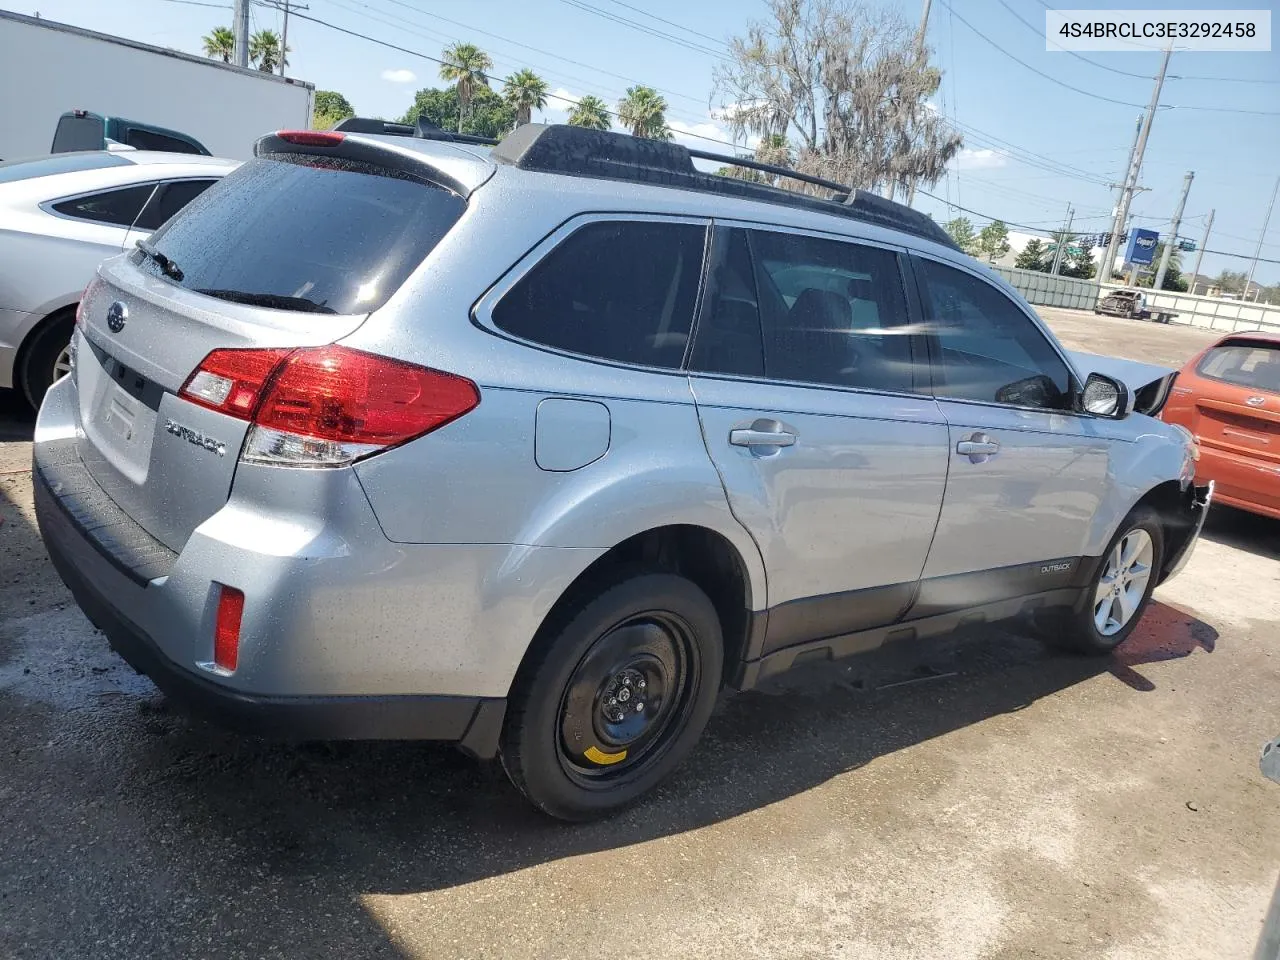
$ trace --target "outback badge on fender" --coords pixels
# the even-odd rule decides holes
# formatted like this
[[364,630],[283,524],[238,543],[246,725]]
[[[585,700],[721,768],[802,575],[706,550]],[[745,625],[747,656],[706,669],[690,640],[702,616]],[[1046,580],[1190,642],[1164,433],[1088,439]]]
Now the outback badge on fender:
[[1073,560],[1065,560],[1042,565],[1040,569],[1041,574],[1059,573],[1066,572],[1072,569],[1074,562]]
[[106,314],[106,321],[108,328],[114,333],[120,333],[124,328],[128,319],[128,309],[126,305],[120,301],[114,301],[109,307]]
[[225,456],[226,448],[225,443],[186,426],[175,422],[171,419],[166,418],[165,429],[169,433],[187,440],[190,443],[215,453],[219,456]]

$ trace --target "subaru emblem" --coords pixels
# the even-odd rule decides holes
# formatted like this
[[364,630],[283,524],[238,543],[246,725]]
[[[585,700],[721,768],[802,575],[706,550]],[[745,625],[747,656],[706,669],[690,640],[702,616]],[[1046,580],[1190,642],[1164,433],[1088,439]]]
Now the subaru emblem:
[[118,301],[114,301],[107,310],[106,319],[107,325],[113,333],[118,333],[122,331],[126,324],[128,317],[128,310],[124,303]]

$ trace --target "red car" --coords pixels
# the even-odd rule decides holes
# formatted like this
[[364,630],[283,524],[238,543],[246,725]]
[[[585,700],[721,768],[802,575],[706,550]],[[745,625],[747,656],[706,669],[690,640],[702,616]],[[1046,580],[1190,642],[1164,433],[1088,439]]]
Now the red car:
[[1227,335],[1189,361],[1180,372],[1161,417],[1166,421],[1182,425],[1194,434],[1200,446],[1197,481],[1215,480],[1214,500],[1257,514],[1280,519],[1280,334],[1251,331]]

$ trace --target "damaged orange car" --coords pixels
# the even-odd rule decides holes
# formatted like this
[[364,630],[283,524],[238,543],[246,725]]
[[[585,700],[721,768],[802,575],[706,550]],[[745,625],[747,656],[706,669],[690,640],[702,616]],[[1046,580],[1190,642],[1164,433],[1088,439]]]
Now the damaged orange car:
[[1280,333],[1250,331],[1230,334],[1192,358],[1180,372],[1162,415],[1164,421],[1182,425],[1193,433],[1200,446],[1197,482],[1215,481],[1215,500],[1253,513],[1280,519]]

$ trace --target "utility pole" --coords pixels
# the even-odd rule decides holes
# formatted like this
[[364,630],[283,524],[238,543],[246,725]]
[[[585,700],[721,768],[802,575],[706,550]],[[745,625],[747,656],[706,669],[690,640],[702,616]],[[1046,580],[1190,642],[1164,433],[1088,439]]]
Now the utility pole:
[[925,49],[925,44],[928,20],[931,8],[931,0],[923,0],[923,8],[920,23],[916,37],[916,51],[918,56],[923,57]]
[[1162,289],[1168,266],[1170,262],[1174,245],[1178,242],[1178,232],[1189,192],[1194,176],[1194,171],[1188,171],[1185,176],[1183,189],[1172,223],[1170,234],[1166,240],[1158,269],[1153,282],[1153,290],[1158,291]]
[[[923,7],[920,22],[915,40],[916,55],[922,62],[925,57],[928,19],[930,14],[932,0],[923,0]],[[911,175],[905,185],[907,189],[906,205],[913,207],[918,177]]]
[[233,31],[235,36],[234,53],[235,64],[243,68],[247,68],[249,64],[250,1],[251,0],[235,0],[233,19]]
[[279,70],[279,74],[283,77],[285,73],[286,60],[288,47],[287,43],[290,6],[290,0],[282,0],[283,6],[283,22],[281,44]]
[[1065,226],[1056,249],[1054,259],[1050,270],[1051,275],[1057,275],[1065,257],[1065,250],[1069,240],[1070,232],[1073,221],[1073,207],[1068,203]]
[[[1097,276],[1099,284],[1103,283],[1104,267],[1114,262],[1115,245],[1119,243],[1119,235],[1123,233],[1124,225],[1120,217],[1121,199],[1127,186],[1138,144],[1145,114],[1136,117],[1134,137],[1125,167],[1125,178],[1123,183],[1109,185],[1120,189],[1113,215],[1113,221]],[[1110,279],[1110,273],[1108,268],[1106,275]]]
[[1247,300],[1247,295],[1254,276],[1275,202],[1277,193],[1280,192],[1280,178],[1278,176],[1259,237],[1254,257],[1252,261],[1241,300]]
[[1192,272],[1191,287],[1192,294],[1195,293],[1194,287],[1197,276],[1198,277],[1205,249],[1207,246],[1215,215],[1216,210],[1211,209],[1206,225],[1202,242],[1196,257],[1195,266]]
[[1098,273],[1099,285],[1110,282],[1117,243],[1128,217],[1129,208],[1141,169],[1146,146],[1155,114],[1158,110],[1160,97],[1172,49],[1172,43],[1165,50],[1160,69],[1156,79],[1151,100],[1143,120],[1133,152],[1114,221],[1112,234],[1104,260]]

